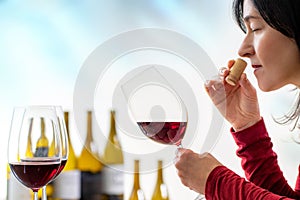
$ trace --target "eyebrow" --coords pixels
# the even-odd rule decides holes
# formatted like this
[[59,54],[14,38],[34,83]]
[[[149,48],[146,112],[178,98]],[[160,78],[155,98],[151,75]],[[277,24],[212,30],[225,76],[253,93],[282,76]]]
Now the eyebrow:
[[245,22],[248,22],[252,19],[256,19],[257,20],[261,18],[259,16],[247,15],[247,16],[243,18]]

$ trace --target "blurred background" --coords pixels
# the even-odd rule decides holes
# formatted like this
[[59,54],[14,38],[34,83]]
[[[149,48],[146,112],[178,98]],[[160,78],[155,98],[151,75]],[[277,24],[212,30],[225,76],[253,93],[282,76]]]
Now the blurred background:
[[[228,60],[236,58],[239,45],[242,41],[243,35],[233,20],[231,9],[231,0],[193,0],[189,1],[171,0],[150,0],[146,1],[130,0],[71,1],[67,0],[38,1],[32,0],[25,1],[7,0],[0,0],[0,89],[1,93],[0,104],[0,125],[1,129],[0,150],[1,154],[0,161],[0,199],[6,199],[6,153],[8,136],[13,107],[17,105],[42,104],[51,104],[62,105],[65,110],[72,111],[73,101],[73,91],[78,73],[85,60],[94,49],[110,38],[125,31],[140,28],[160,28],[173,30],[185,35],[200,45],[218,67],[226,66]],[[292,87],[288,86],[275,92],[267,93],[258,92],[262,114],[265,119],[274,144],[274,149],[278,154],[281,167],[289,183],[294,186],[297,174],[297,168],[300,161],[300,145],[292,142],[288,126],[280,126],[272,120],[272,116],[280,116],[287,112],[294,100],[295,93],[291,92]],[[229,133],[230,126],[226,123],[221,137],[212,152],[222,163],[240,175],[244,176],[240,166],[240,160],[235,156],[236,146]],[[196,194],[181,184],[174,166],[169,166],[165,171],[165,181],[169,188],[171,199],[193,199]],[[145,185],[145,190],[146,196],[150,196],[153,188],[146,187],[147,184],[154,184],[156,175],[147,174],[142,176],[141,186]],[[78,156],[82,147],[82,140],[71,127],[73,145]],[[125,181],[125,197],[127,197],[132,185],[129,175]],[[251,69],[247,68],[246,73],[256,88],[256,82]]]

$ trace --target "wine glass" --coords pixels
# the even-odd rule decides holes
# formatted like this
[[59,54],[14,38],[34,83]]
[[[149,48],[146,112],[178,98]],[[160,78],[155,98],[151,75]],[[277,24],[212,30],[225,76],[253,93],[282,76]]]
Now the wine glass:
[[25,107],[15,107],[11,123],[10,134],[8,144],[8,162],[12,172],[19,182],[33,191],[34,195],[34,200],[38,200],[38,193],[39,189],[49,183],[58,173],[61,163],[62,155],[61,140],[59,130],[59,124],[55,108],[54,106],[29,106]]
[[[68,140],[66,127],[63,110],[61,106],[55,106],[55,108],[57,116],[59,126],[59,130],[61,138],[62,154],[61,164],[56,175],[54,176],[53,180],[57,177],[64,168],[67,162],[69,150],[68,144]],[[42,189],[42,200],[47,200],[46,184]]]
[[[160,105],[156,105],[151,108],[150,114],[141,118],[139,116],[135,119],[137,123],[143,134],[149,138],[154,141],[162,144],[175,145],[179,148],[182,148],[182,140],[184,136],[187,127],[188,119],[187,111],[182,101],[179,99],[178,103],[182,105],[175,106],[177,105],[170,105],[164,108]],[[170,111],[165,109],[171,109],[172,117],[166,114]],[[141,108],[133,111],[144,112]],[[174,115],[177,111],[178,113]]]
[[[182,148],[182,141],[186,131],[188,123],[188,112],[187,108],[179,94],[174,90],[163,75],[154,67],[149,67],[149,68],[141,72],[121,86],[122,92],[126,98],[129,111],[144,135],[156,142],[168,145],[176,145],[178,148]],[[197,200],[204,199],[204,195],[200,194],[196,199]]]

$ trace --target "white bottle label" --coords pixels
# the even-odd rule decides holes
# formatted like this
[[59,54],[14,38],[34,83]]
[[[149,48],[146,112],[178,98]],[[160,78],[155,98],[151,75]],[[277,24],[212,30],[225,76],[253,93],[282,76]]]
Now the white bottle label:
[[165,184],[161,184],[160,187],[161,193],[163,198],[167,198],[168,196],[168,190],[166,185]]
[[109,195],[116,195],[123,194],[124,192],[124,176],[123,172],[124,168],[123,165],[106,165],[102,170],[102,193]]
[[26,187],[18,181],[12,173],[10,174],[10,178],[8,182],[8,200],[17,200],[15,199],[30,200],[32,198],[30,193],[30,189]]
[[81,191],[80,175],[80,171],[78,170],[71,170],[69,171],[64,171],[57,177],[53,183],[54,188],[54,192],[53,196],[56,198],[65,199],[80,199],[80,195],[81,195],[80,191]]

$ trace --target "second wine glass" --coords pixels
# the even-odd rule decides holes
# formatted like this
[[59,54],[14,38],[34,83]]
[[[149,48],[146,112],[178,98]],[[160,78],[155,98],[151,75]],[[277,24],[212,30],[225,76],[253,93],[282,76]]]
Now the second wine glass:
[[[64,113],[62,107],[60,106],[55,106],[55,109],[57,117],[59,128],[59,132],[61,137],[61,141],[62,155],[61,164],[59,168],[57,173],[53,179],[53,180],[61,173],[65,166],[67,162],[68,158],[69,151],[68,142],[67,132],[66,125],[64,117]],[[42,189],[42,200],[47,200],[47,187],[50,187],[48,186],[44,186]],[[51,144],[50,147],[50,152],[48,153],[52,154],[53,152],[53,144]],[[51,187],[53,187],[52,184]]]

